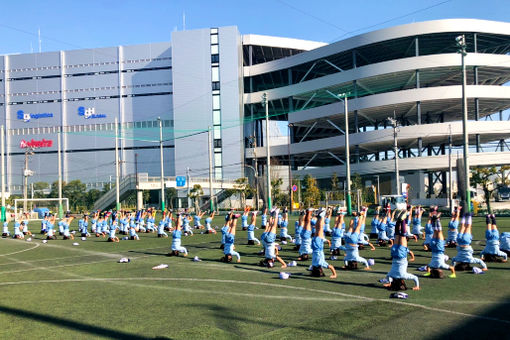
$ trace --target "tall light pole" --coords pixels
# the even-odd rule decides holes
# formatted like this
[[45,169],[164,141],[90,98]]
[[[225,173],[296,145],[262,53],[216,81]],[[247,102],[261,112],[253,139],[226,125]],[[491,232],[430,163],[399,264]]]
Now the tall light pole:
[[160,164],[161,180],[160,178],[161,184],[160,182],[161,188],[161,209],[163,213],[165,210],[165,197],[164,176],[164,170],[163,149],[163,142],[162,125],[162,121],[160,117],[157,118],[157,119],[159,123],[159,133],[160,153]]
[[269,113],[268,106],[269,106],[268,102],[267,93],[264,93],[262,98],[265,109],[265,120],[266,148],[266,163],[267,163],[266,167],[267,189],[267,210],[271,210],[272,206],[271,199],[271,183],[270,166],[270,162],[269,129],[269,117],[268,119]]
[[208,128],[208,142],[209,174],[209,182],[210,202],[210,209],[211,213],[216,210],[214,208],[214,203],[213,198],[214,200],[214,195],[212,186],[213,168],[213,160],[212,145],[213,141],[211,127],[210,125]]
[[347,92],[339,95],[343,97],[344,107],[344,120],[345,130],[344,134],[345,138],[345,153],[346,175],[346,183],[347,187],[346,194],[346,198],[347,214],[352,214],[351,191],[351,181],[350,158],[350,153],[349,130],[348,109],[348,105]]
[[0,133],[1,142],[0,140],[1,148],[1,183],[2,187],[1,192],[1,222],[5,222],[6,220],[5,194],[5,128],[2,124],[1,128]]
[[62,126],[60,126],[59,129],[57,137],[57,145],[58,167],[58,193],[59,211],[58,213],[59,219],[63,219],[63,213],[62,194],[62,188],[63,184],[62,177],[62,158],[61,154],[62,150],[61,151]]
[[351,184],[350,155],[349,129],[348,110],[348,100],[347,98],[350,93],[348,91],[347,93],[335,94],[326,89],[329,94],[344,103],[344,123],[345,129],[344,133],[345,139],[345,154],[346,176],[346,183],[344,187],[345,191],[347,214],[351,214],[352,212]]
[[401,196],[400,180],[399,171],[398,152],[397,131],[397,122],[395,118],[387,117],[388,121],[390,122],[393,127],[394,146],[395,160],[395,175],[396,191],[397,195]]
[[458,51],[461,55],[462,77],[462,96],[463,126],[463,144],[464,172],[465,193],[464,197],[465,201],[465,212],[471,212],[471,206],[469,170],[469,163],[468,159],[469,149],[469,137],[467,127],[468,114],[467,109],[466,84],[466,79],[465,56],[467,55],[466,46],[466,41],[464,35],[460,35],[455,38],[458,49]]
[[244,164],[244,166],[249,168],[253,170],[255,179],[256,193],[256,200],[257,200],[255,205],[255,209],[258,210],[259,210],[259,202],[258,204],[259,197],[258,180],[258,172],[256,168],[250,165],[246,164]]
[[120,212],[120,190],[119,185],[120,187],[119,170],[119,165],[118,136],[118,120],[116,116],[114,121],[115,127],[115,165],[116,185],[116,210]]
[[288,173],[289,179],[289,199],[290,211],[292,214],[293,210],[293,193],[292,186],[293,188],[292,179],[291,156],[290,152],[291,138],[291,129],[293,126],[292,122],[291,124],[288,124],[288,149],[287,147],[288,155],[289,169]]
[[451,124],[449,124],[449,139],[448,137],[449,145],[449,153],[448,157],[449,169],[449,193],[448,191],[449,197],[449,205],[450,209],[453,209],[453,188],[452,167],[452,139]]

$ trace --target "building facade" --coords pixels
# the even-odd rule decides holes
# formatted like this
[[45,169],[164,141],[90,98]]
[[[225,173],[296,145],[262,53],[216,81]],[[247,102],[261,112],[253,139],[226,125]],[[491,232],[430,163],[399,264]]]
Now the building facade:
[[283,131],[269,136],[271,157],[280,170],[290,166],[294,178],[310,174],[324,183],[335,173],[340,179],[345,178],[345,114],[342,96],[347,96],[352,173],[383,182],[382,193],[389,193],[394,186],[394,137],[388,116],[399,122],[397,135],[401,175],[414,189],[411,194],[416,198],[445,195],[447,190],[450,141],[454,171],[462,154],[462,121],[461,60],[455,38],[464,34],[467,44],[466,64],[471,166],[510,164],[510,150],[506,142],[510,135],[510,123],[503,112],[510,107],[510,87],[506,86],[510,78],[510,23],[479,20],[455,19],[416,23],[374,31],[330,44],[294,39],[240,34],[236,26],[173,32],[169,42],[130,46],[3,56],[0,60],[0,102],[6,130],[8,186],[12,192],[19,191],[27,148],[36,145],[28,167],[35,172],[30,181],[57,181],[57,145],[60,137],[64,181],[80,179],[91,187],[99,187],[111,181],[114,174],[115,117],[119,122],[121,177],[138,171],[159,177],[159,117],[163,120],[165,175],[208,177],[211,162],[214,178],[231,179],[265,173],[266,150],[264,93],[268,101],[270,131]]
[[[457,173],[457,159],[462,159],[462,85],[461,59],[455,38],[464,34],[467,45],[466,63],[468,124],[471,166],[486,166],[510,163],[510,151],[506,141],[510,136],[510,123],[502,112],[510,107],[510,87],[506,86],[510,78],[510,23],[460,19],[416,23],[384,29],[360,35],[286,58],[245,67],[245,83],[255,84],[249,89],[245,86],[244,102],[246,116],[254,112],[254,117],[260,116],[264,109],[260,102],[262,94],[267,93],[271,111],[289,125],[291,145],[271,146],[271,156],[278,159],[279,164],[291,164],[294,176],[302,177],[308,173],[322,180],[326,186],[334,172],[341,179],[345,178],[345,110],[342,98],[347,95],[350,144],[351,174],[357,173],[373,183],[380,180],[382,193],[395,193],[394,132],[388,118],[394,118],[400,126],[397,130],[398,154],[401,180],[411,185],[410,198],[446,197],[448,188],[449,151],[451,142],[453,173]],[[258,138],[257,148],[247,148],[246,160],[257,159],[259,166],[264,164],[266,154],[260,120],[255,120],[253,130]]]

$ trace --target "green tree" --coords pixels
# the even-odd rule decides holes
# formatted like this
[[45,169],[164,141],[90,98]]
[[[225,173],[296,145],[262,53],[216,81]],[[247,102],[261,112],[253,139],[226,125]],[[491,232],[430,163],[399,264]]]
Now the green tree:
[[85,203],[86,189],[87,189],[86,185],[79,180],[73,180],[65,185],[63,188],[63,197],[67,197],[71,208],[76,211],[79,205],[85,207]]
[[302,189],[303,189],[302,199],[306,206],[313,206],[318,204],[320,199],[320,191],[318,187],[317,186],[317,182],[315,178],[307,174],[303,179],[303,185]]
[[202,188],[199,184],[195,184],[191,190],[190,191],[189,198],[193,200],[195,208],[195,212],[198,212],[199,210],[199,202],[200,198],[203,194],[203,192]]
[[271,180],[271,187],[274,205],[282,207],[287,206],[290,204],[289,195],[281,190],[281,187],[284,181],[280,178],[275,178]]
[[492,211],[490,203],[490,199],[493,192],[497,187],[496,182],[497,176],[500,171],[499,169],[493,166],[494,167],[476,167],[471,169],[471,173],[472,175],[471,179],[471,183],[475,188],[477,184],[480,185],[484,191],[485,201],[488,213],[492,213]]
[[332,193],[329,199],[334,200],[339,200],[343,199],[343,194],[340,190],[339,185],[339,180],[337,174],[334,172],[331,178],[331,189]]
[[255,190],[249,183],[249,181],[247,177],[242,177],[235,180],[234,188],[235,192],[240,194],[242,207],[243,206],[244,207],[246,203],[246,199],[254,194]]
[[45,190],[49,189],[50,185],[46,182],[36,182],[32,184],[34,194],[34,198],[45,198],[46,196],[44,192]]
[[102,192],[100,190],[96,189],[92,189],[85,193],[85,202],[87,209],[92,209],[96,201],[102,196]]
[[173,209],[174,205],[174,202],[178,195],[177,194],[177,190],[174,188],[168,188],[166,189],[165,190],[165,196],[166,196],[165,200],[170,209]]

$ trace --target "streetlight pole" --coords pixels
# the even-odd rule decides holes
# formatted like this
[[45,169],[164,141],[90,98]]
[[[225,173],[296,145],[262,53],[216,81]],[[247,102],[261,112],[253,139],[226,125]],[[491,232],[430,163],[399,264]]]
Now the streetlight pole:
[[210,208],[211,214],[214,210],[215,212],[214,205],[214,200],[213,202],[214,196],[212,184],[213,170],[212,141],[213,143],[211,127],[210,125],[208,128],[208,142],[209,174],[209,182],[210,202]]
[[[61,146],[61,140],[62,136],[61,132],[62,130],[62,126],[60,126],[59,129],[57,137],[57,142],[58,164],[58,188],[59,210],[59,219],[63,219],[63,214],[62,193],[62,185],[63,187],[62,178],[62,162],[61,151],[62,153]],[[111,185],[110,188],[111,190]]]
[[271,196],[271,181],[270,166],[270,162],[269,129],[269,120],[268,115],[269,117],[268,102],[267,93],[263,93],[263,103],[265,107],[265,120],[266,148],[266,159],[267,167],[266,165],[267,191],[267,207],[270,211],[272,207]]
[[291,136],[291,129],[293,125],[294,124],[288,124],[288,146],[287,150],[288,152],[289,172],[288,170],[289,176],[289,191],[290,213],[294,212],[293,211],[293,193],[292,186],[293,188],[292,177],[292,171],[291,156],[290,152]]
[[259,205],[258,201],[259,197],[258,180],[258,172],[256,168],[250,165],[246,164],[244,166],[249,168],[253,170],[255,179],[256,191],[256,199],[257,201],[255,207],[256,210],[259,210]]
[[388,117],[388,121],[392,124],[393,128],[394,144],[395,164],[395,172],[396,194],[400,196],[401,194],[399,170],[398,153],[397,131],[397,122],[395,118]]
[[449,205],[450,209],[453,209],[453,188],[452,167],[452,139],[451,124],[449,124],[449,139],[448,137],[449,145],[449,155],[448,159],[449,167],[449,193],[448,191],[449,197]]
[[1,183],[2,187],[1,192],[1,222],[5,222],[6,220],[6,216],[5,195],[5,128],[2,124],[0,132],[1,144]]
[[116,210],[120,212],[120,191],[119,184],[120,186],[119,171],[119,161],[118,140],[118,120],[116,116],[114,121],[115,127],[115,165],[116,185]]
[[162,125],[162,121],[160,117],[157,118],[157,119],[159,123],[159,133],[160,153],[160,164],[161,180],[160,178],[161,184],[161,209],[163,213],[165,210],[165,197],[164,176],[164,169],[163,148],[163,142]]
[[344,186],[345,192],[346,203],[347,209],[347,214],[351,214],[352,212],[351,182],[350,157],[349,127],[348,106],[348,100],[347,96],[351,93],[342,93],[338,95],[326,90],[330,95],[338,99],[344,103],[344,123],[345,129],[344,133],[345,139],[345,154],[346,176],[346,185]]
[[469,163],[468,159],[469,149],[469,136],[467,126],[468,115],[467,108],[466,85],[466,79],[465,56],[467,55],[466,46],[466,41],[464,35],[456,36],[456,40],[458,51],[461,55],[462,77],[462,92],[463,130],[463,145],[464,171],[465,193],[464,197],[465,201],[465,212],[471,212],[471,205],[470,203],[471,199],[470,194]]

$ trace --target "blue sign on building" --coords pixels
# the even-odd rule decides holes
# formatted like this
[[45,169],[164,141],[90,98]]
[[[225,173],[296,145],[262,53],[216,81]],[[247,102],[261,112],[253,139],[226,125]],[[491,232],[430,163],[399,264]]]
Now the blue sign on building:
[[176,176],[176,186],[178,187],[182,187],[186,185],[186,177],[184,176]]
[[50,118],[53,117],[53,113],[26,113],[22,110],[18,110],[17,113],[17,119],[22,120],[25,122],[30,122],[31,119]]
[[83,116],[85,119],[89,119],[106,118],[106,115],[104,114],[96,114],[95,112],[95,108],[86,108],[82,106],[81,106],[79,107],[78,108],[78,114],[79,116]]

